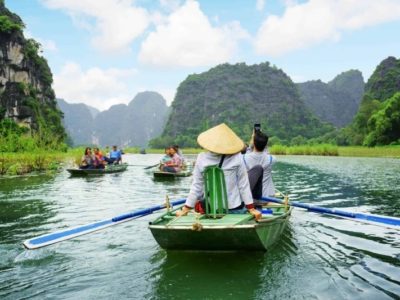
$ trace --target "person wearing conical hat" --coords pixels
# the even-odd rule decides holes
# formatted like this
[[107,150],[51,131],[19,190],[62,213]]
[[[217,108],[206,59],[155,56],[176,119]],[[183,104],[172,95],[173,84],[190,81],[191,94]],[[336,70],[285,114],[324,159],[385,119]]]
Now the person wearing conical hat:
[[228,206],[229,210],[244,210],[245,207],[257,220],[261,218],[261,213],[255,209],[249,183],[247,172],[242,158],[240,152],[244,146],[244,142],[225,124],[223,123],[201,133],[197,139],[198,144],[208,152],[199,153],[193,172],[193,180],[189,194],[182,210],[177,211],[177,216],[186,215],[195,205],[197,201],[203,197],[204,193],[204,182],[203,175],[204,171],[207,166],[222,164],[221,168],[224,172],[228,201]]

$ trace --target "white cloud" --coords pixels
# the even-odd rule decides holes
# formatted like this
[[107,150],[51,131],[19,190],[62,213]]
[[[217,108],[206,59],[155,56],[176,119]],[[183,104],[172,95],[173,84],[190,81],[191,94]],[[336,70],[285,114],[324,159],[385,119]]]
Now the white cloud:
[[265,0],[257,0],[256,3],[256,8],[258,11],[262,11],[264,9],[265,5]]
[[94,36],[92,42],[95,47],[105,52],[109,53],[127,51],[131,43],[143,33],[149,25],[150,19],[148,12],[144,9],[133,5],[131,0],[103,0],[99,1],[87,0],[41,0],[45,5],[52,9],[60,9],[66,11],[72,17],[76,24],[87,30],[93,31]]
[[181,1],[179,0],[159,0],[161,7],[165,8],[166,10],[173,11],[179,8],[180,4],[181,6]]
[[186,67],[207,66],[228,61],[234,54],[239,39],[247,38],[248,34],[243,30],[238,22],[233,22],[222,27],[213,27],[210,23],[208,18],[201,10],[197,2],[189,0],[175,11],[169,15],[167,19],[157,25],[155,31],[150,33],[144,42],[142,43],[139,55],[139,61],[145,64],[160,66],[182,66]]
[[133,78],[138,72],[134,69],[102,69],[95,67],[83,71],[79,64],[72,62],[65,64],[59,74],[54,75],[54,89],[58,98],[62,98],[70,102],[81,102],[95,107],[101,110],[106,109],[114,104],[127,103],[133,98],[134,94],[130,89],[129,82],[133,82]]
[[387,22],[400,19],[400,0],[365,0],[361,1],[353,0],[311,0],[307,2],[299,4],[290,1],[282,17],[272,15],[267,17],[259,29],[255,41],[255,45],[256,51],[260,54],[277,56],[298,49],[306,48],[324,41],[336,41],[340,39],[342,33],[349,30],[354,30]]

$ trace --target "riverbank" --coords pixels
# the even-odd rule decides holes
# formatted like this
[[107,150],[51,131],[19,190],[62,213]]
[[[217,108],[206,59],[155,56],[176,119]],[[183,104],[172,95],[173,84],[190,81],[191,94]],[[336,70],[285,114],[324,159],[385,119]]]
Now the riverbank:
[[[361,157],[383,157],[400,158],[400,145],[382,146],[374,147],[352,146],[340,146],[325,144],[309,146],[311,145],[292,146],[274,145],[269,148],[270,153],[277,155],[306,155],[329,156],[338,156]],[[182,150],[184,154],[197,154],[205,150],[199,148],[185,148]],[[164,149],[146,149],[146,154],[164,154]],[[127,148],[123,150],[127,153],[140,153],[139,148]]]
[[[0,153],[0,175],[20,175],[38,171],[56,170],[66,163],[73,164],[79,162],[83,152],[83,148],[74,148],[64,152],[52,152],[44,151],[26,152],[12,153],[6,152]],[[383,157],[400,158],[400,145],[372,147],[352,146],[341,147],[333,145],[324,144],[322,145],[316,145],[290,146],[274,145],[269,148],[270,153],[277,155],[306,155],[329,156],[368,157]],[[201,148],[186,148],[182,150],[184,154],[197,154],[203,151]],[[132,147],[123,149],[125,153],[139,154],[141,149]],[[146,149],[146,154],[163,154],[165,149]]]
[[60,168],[62,164],[68,163],[69,160],[72,164],[79,157],[82,155],[82,149],[79,148],[75,149],[70,149],[66,152],[52,151],[40,151],[42,150],[31,152],[19,152],[15,153],[5,152],[0,153],[0,175],[21,175],[33,172],[50,171],[55,171]]

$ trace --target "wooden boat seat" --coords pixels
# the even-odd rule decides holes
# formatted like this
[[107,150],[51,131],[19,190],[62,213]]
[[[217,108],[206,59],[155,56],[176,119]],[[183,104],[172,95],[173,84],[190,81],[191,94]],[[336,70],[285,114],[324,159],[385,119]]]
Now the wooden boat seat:
[[216,218],[208,217],[205,215],[201,215],[199,219],[195,214],[188,214],[188,215],[180,217],[175,218],[169,222],[168,222],[167,226],[184,226],[191,225],[195,223],[200,223],[207,226],[225,226],[238,225],[246,222],[252,219],[254,217],[249,214],[226,214],[220,218]]

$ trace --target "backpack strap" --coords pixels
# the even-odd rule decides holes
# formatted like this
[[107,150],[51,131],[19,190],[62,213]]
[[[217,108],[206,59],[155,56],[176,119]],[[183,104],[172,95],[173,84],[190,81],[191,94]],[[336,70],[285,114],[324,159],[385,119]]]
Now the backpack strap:
[[226,156],[227,155],[223,154],[219,163],[218,167],[221,168],[222,168],[222,165]]

